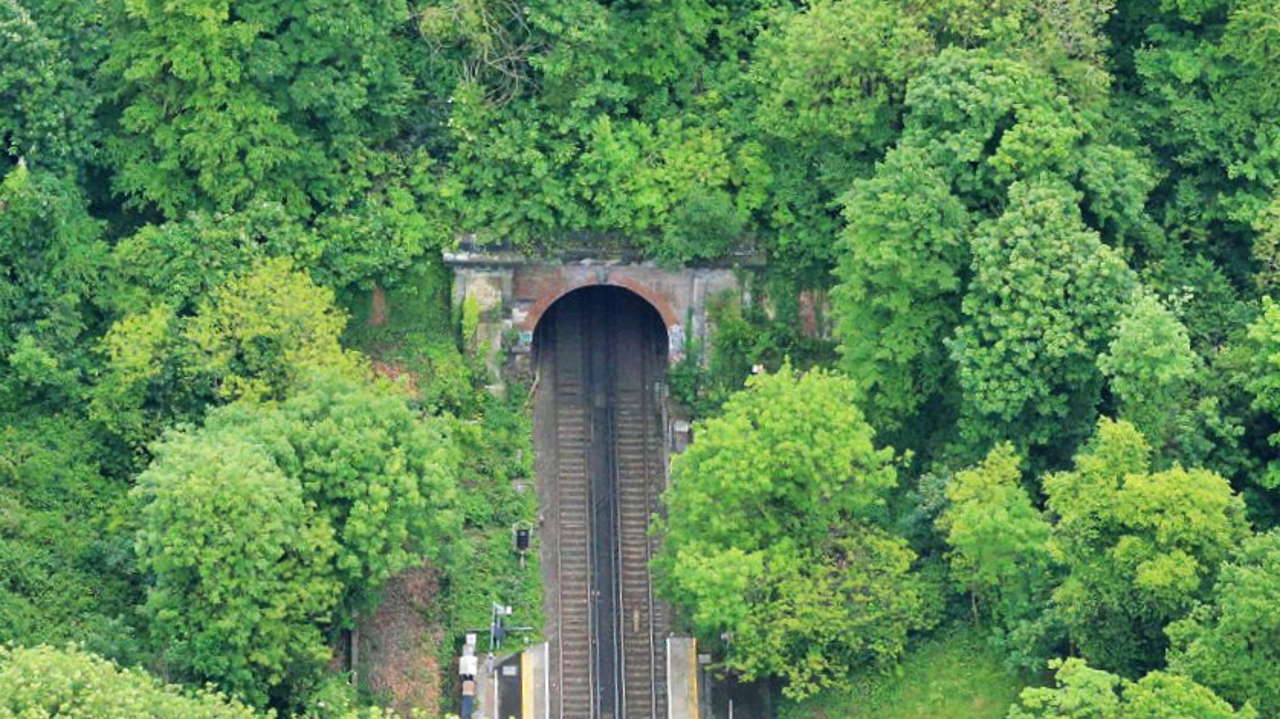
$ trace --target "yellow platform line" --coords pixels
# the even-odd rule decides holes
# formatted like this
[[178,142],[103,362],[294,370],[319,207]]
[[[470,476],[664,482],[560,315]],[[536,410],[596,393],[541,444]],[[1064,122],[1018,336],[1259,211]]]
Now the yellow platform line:
[[693,703],[691,714],[691,719],[700,719],[699,683],[698,682],[698,666],[697,662],[698,652],[696,638],[693,643],[693,650],[690,654],[692,693]]
[[520,666],[521,678],[521,701],[522,719],[534,719],[534,700],[533,663],[529,653],[526,651],[521,653],[521,662]]

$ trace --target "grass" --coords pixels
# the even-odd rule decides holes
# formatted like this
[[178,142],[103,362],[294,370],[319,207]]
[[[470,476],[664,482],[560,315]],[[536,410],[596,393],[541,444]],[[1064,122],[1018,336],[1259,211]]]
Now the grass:
[[915,646],[904,659],[899,674],[869,674],[858,678],[850,690],[825,693],[804,702],[784,704],[780,713],[781,719],[857,719],[861,718],[892,719],[1002,719],[1026,682],[1015,672],[1009,671],[988,644],[983,630],[969,625],[960,625],[943,631]]

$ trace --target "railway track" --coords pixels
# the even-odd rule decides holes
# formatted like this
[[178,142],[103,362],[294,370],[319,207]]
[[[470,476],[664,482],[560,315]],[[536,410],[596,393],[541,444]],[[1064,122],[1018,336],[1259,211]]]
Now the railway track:
[[589,530],[588,419],[581,337],[581,323],[576,316],[555,323],[553,342],[556,349],[554,371],[554,414],[556,425],[556,495],[558,596],[558,624],[559,704],[561,717],[587,719],[592,716],[592,669],[590,596],[591,534]]
[[571,297],[557,311],[543,339],[551,353],[540,359],[552,382],[555,468],[554,513],[557,525],[556,565],[558,576],[555,668],[558,673],[559,699],[552,705],[558,719],[667,719],[665,639],[669,626],[668,611],[654,599],[647,562],[655,549],[647,531],[663,482],[660,408],[654,384],[664,371],[665,334],[642,322],[640,300],[614,290]]
[[657,414],[652,390],[653,350],[644,346],[645,337],[634,329],[619,333],[617,344],[613,446],[618,513],[623,677],[623,719],[647,719],[666,716],[665,655],[665,627],[655,626],[654,600],[648,565],[652,549],[647,531],[652,513],[656,509],[657,489],[661,485]]

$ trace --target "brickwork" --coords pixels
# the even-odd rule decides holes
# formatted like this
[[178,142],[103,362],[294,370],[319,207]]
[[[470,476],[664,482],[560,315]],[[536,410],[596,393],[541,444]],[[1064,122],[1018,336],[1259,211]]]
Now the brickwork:
[[579,288],[600,285],[619,286],[637,294],[657,310],[667,330],[669,362],[681,361],[691,340],[705,338],[707,331],[706,304],[709,299],[725,292],[739,293],[746,302],[751,301],[734,271],[726,268],[689,268],[669,270],[646,264],[634,264],[608,260],[582,260],[570,263],[559,263],[503,253],[458,252],[445,254],[445,261],[455,271],[453,302],[459,309],[470,303],[479,311],[476,345],[489,347],[487,361],[497,376],[527,374],[534,330],[545,312],[559,299]]

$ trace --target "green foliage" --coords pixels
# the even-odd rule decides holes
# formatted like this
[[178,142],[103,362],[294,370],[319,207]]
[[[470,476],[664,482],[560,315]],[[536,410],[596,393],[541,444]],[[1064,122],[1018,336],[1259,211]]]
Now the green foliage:
[[348,623],[373,605],[382,584],[396,573],[427,560],[444,562],[450,538],[457,532],[455,476],[459,459],[441,421],[416,415],[395,390],[366,385],[331,374],[311,376],[296,394],[277,404],[236,403],[210,413],[202,429],[167,435],[134,492],[143,516],[137,542],[142,566],[156,577],[145,604],[153,633],[170,663],[192,679],[211,679],[256,704],[290,705],[318,678],[331,653],[320,629]]
[[871,671],[858,673],[849,689],[825,692],[803,702],[782,704],[779,714],[784,719],[1002,719],[1024,684],[1023,680],[1004,665],[1002,658],[985,640],[984,631],[978,627],[961,625],[942,629],[935,635],[912,646],[903,658],[900,672],[886,673]]
[[1009,719],[1048,719],[1054,717],[1072,717],[1078,719],[1162,719],[1166,717],[1196,717],[1200,719],[1254,719],[1259,715],[1250,708],[1237,710],[1210,690],[1184,677],[1157,671],[1149,673],[1136,683],[1106,672],[1091,668],[1083,660],[1072,658],[1064,661],[1056,660],[1050,666],[1056,670],[1055,687],[1036,687],[1025,689],[1022,693],[1019,705],[1012,707],[1008,715]]
[[920,148],[900,147],[890,152],[873,177],[856,182],[844,199],[848,224],[841,237],[843,251],[837,273],[841,283],[831,295],[844,367],[863,389],[868,412],[880,426],[893,427],[916,415],[924,406],[942,404],[955,394],[953,371],[941,339],[960,322],[961,276],[966,260],[970,217],[960,200],[951,193],[949,181]]
[[[727,588],[713,584],[696,602],[701,610],[693,616],[702,633],[712,628],[727,628],[730,633],[725,666],[747,678],[777,676],[787,682],[782,693],[791,698],[801,699],[821,689],[846,685],[852,668],[867,666],[891,667],[905,650],[907,631],[927,628],[920,593],[908,573],[916,556],[901,539],[881,530],[852,523],[845,534],[814,548],[796,548],[783,541],[768,550],[748,555],[764,558],[762,567],[736,575],[748,581],[736,594],[715,592]],[[709,621],[707,614],[714,610],[723,614]]]
[[410,384],[422,406],[432,413],[447,412],[460,416],[469,416],[477,413],[477,387],[488,382],[481,373],[484,369],[461,354],[457,326],[449,308],[451,275],[438,256],[417,261],[404,273],[389,277],[384,296],[389,313],[374,325],[372,314],[372,296],[363,288],[351,286],[342,293],[341,300],[352,316],[342,339],[343,343],[377,359],[383,368],[411,373]]
[[[215,678],[259,703],[339,718],[357,710],[350,689],[322,670],[328,634],[352,623],[392,573],[429,559],[442,580],[433,618],[448,629],[443,654],[493,600],[512,604],[534,625],[541,607],[536,562],[522,568],[509,549],[511,524],[536,519],[528,430],[522,391],[498,401],[481,390],[491,379],[475,357],[473,306],[451,318],[441,249],[461,236],[559,256],[612,255],[670,266],[763,257],[768,266],[743,286],[753,304],[712,303],[713,336],[670,373],[672,396],[707,421],[675,468],[667,546],[657,564],[664,588],[731,672],[782,676],[795,696],[895,661],[908,631],[938,622],[951,584],[966,587],[1008,661],[1032,667],[1067,638],[1093,665],[1132,679],[1159,666],[1168,625],[1174,664],[1230,700],[1274,710],[1266,642],[1238,639],[1269,628],[1243,597],[1266,596],[1269,548],[1247,536],[1238,486],[1263,529],[1279,518],[1280,312],[1270,298],[1280,263],[1280,31],[1273,0],[885,0],[604,2],[600,0],[317,0],[307,3],[242,0],[0,0],[0,526],[0,634],[26,643],[76,641],[119,662],[147,664],[186,680]],[[1019,711],[1093,716],[1230,715],[1199,686],[1158,672],[1134,684],[1075,664]],[[823,332],[827,289],[845,380],[819,371],[796,380],[788,367],[833,366],[828,339],[805,335],[800,290]],[[139,533],[149,595],[125,537]],[[132,512],[127,489],[137,481],[152,514]],[[876,438],[901,450],[906,488]],[[1083,450],[1098,413],[1118,416]],[[756,365],[785,371],[742,387]],[[392,313],[364,311],[373,286]],[[338,288],[357,323],[334,306]],[[370,387],[370,369],[396,380]],[[143,616],[155,646],[131,625]]]
[[297,392],[276,406],[241,402],[210,413],[204,429],[215,437],[225,431],[260,444],[282,473],[300,483],[305,500],[332,530],[338,547],[332,561],[334,573],[342,582],[344,619],[367,607],[382,583],[396,573],[427,559],[442,560],[448,539],[457,531],[456,476],[459,458],[444,419],[422,416],[410,409],[405,396],[396,389],[368,384],[330,373],[311,374]]
[[1105,344],[1133,282],[1124,262],[1101,243],[1097,234],[1084,228],[1076,203],[1079,197],[1062,184],[1038,182],[1011,186],[1008,209],[997,219],[978,226],[973,237],[973,281],[962,305],[965,319],[949,346],[957,367],[963,397],[961,434],[971,447],[980,448],[1008,437],[1023,447],[1070,446],[1074,438],[1084,436],[1093,422],[1103,380],[1093,361]]
[[[1252,407],[1273,416],[1280,414],[1280,306],[1269,297],[1263,297],[1262,312],[1248,328],[1248,349],[1250,353],[1250,365],[1246,381],[1246,388],[1253,395]],[[1255,481],[1269,489],[1280,487],[1280,462],[1272,458],[1262,473],[1255,477]],[[1280,431],[1267,438],[1273,446],[1280,445]]]
[[215,681],[229,692],[256,705],[264,705],[269,695],[304,688],[326,663],[330,652],[318,625],[328,622],[342,585],[330,568],[337,548],[332,525],[311,511],[298,478],[285,475],[262,448],[230,431],[206,431],[198,435],[171,434],[157,448],[154,463],[140,475],[134,493],[141,511],[137,548],[141,568],[155,576],[144,608],[154,640],[163,648],[163,660],[185,678]]
[[134,625],[133,608],[140,595],[128,531],[120,526],[128,507],[123,486],[103,476],[101,458],[108,454],[88,422],[70,415],[28,415],[0,415],[0,577],[0,642],[20,642],[24,644],[78,642],[93,651],[123,661],[136,661],[142,650]]
[[816,2],[801,11],[783,15],[778,23],[759,35],[752,75],[762,86],[761,101],[756,110],[756,125],[766,134],[802,147],[833,151],[849,156],[873,156],[893,140],[907,80],[919,72],[934,48],[916,13],[880,0],[856,0],[852,2]]
[[1010,444],[1006,443],[996,446],[981,464],[956,474],[945,486],[949,505],[937,522],[952,550],[950,560],[952,575],[978,600],[995,621],[997,644],[1005,654],[1007,662],[1028,669],[1039,669],[1060,638],[1048,609],[1048,598],[1057,578],[1049,547],[1050,525],[1034,507],[1020,483],[1019,460]]
[[1173,431],[1178,412],[1185,408],[1200,358],[1192,352],[1187,331],[1173,314],[1155,297],[1141,293],[1136,295],[1117,325],[1115,336],[1106,353],[1098,358],[1099,368],[1108,375],[1111,388],[1117,397],[1121,417],[1130,422],[1155,446],[1162,447],[1179,439]]
[[181,220],[191,210],[227,212],[273,202],[315,227],[323,268],[341,283],[367,278],[376,271],[402,267],[426,249],[446,242],[450,231],[439,225],[428,199],[434,192],[430,157],[422,149],[398,144],[407,133],[440,133],[417,109],[423,90],[413,69],[422,63],[421,46],[412,42],[410,9],[403,1],[391,0],[369,4],[337,0],[320,4],[265,4],[227,0],[193,0],[177,5],[119,0],[105,6],[113,41],[102,70],[114,87],[118,105],[118,130],[106,142],[117,188],[134,206],[159,210],[168,220]]
[[[430,621],[446,633],[435,649],[440,666],[452,666],[468,628],[487,626],[493,601],[512,606],[515,625],[542,626],[542,585],[536,544],[523,563],[512,549],[512,525],[538,526],[538,506],[533,484],[532,430],[525,389],[513,384],[502,399],[489,394],[483,387],[488,381],[484,368],[464,357],[458,347],[457,325],[449,310],[449,273],[437,259],[415,263],[405,274],[391,278],[384,297],[390,311],[379,325],[369,323],[372,305],[368,291],[353,287],[343,294],[343,304],[353,312],[343,343],[367,351],[377,364],[407,374],[401,388],[413,395],[410,403],[433,413],[453,413],[458,421],[447,421],[459,454],[457,512],[461,517],[461,532],[435,566],[440,570],[440,591],[426,611]],[[452,692],[456,675],[445,675],[441,691]]]
[[[93,112],[101,99],[76,67],[84,59],[83,48],[74,46],[54,18],[31,12],[32,3],[5,0],[0,6],[0,75],[0,152],[8,159],[22,159],[28,166],[65,172],[79,170],[96,152],[93,141],[101,131],[93,121]],[[66,15],[83,15],[83,7],[73,12],[61,11]],[[88,18],[75,17],[79,22]]]
[[1161,465],[1175,460],[1191,466],[1203,465],[1234,449],[1241,431],[1238,421],[1222,412],[1220,397],[1207,390],[1208,379],[1204,359],[1193,350],[1187,328],[1161,300],[1145,292],[1135,294],[1115,328],[1115,336],[1105,353],[1098,357],[1098,366],[1108,378],[1109,387],[1116,401],[1119,417],[1132,423],[1151,443]]
[[870,178],[856,181],[844,198],[847,220],[833,305],[845,369],[863,385],[871,418],[907,447],[932,453],[952,440],[960,414],[961,454],[971,461],[1001,440],[1013,440],[1040,465],[1047,444],[1068,448],[1087,432],[1100,397],[1101,376],[1093,365],[1133,281],[1121,255],[1106,246],[1144,243],[1153,230],[1143,205],[1153,180],[1143,160],[1108,136],[1098,107],[1084,90],[1020,53],[1009,55],[986,49],[945,48],[907,82],[902,134]]
[[[752,154],[733,154],[721,132],[672,118],[655,121],[620,119],[580,109],[558,119],[553,109],[522,101],[499,113],[478,98],[474,88],[463,88],[457,94],[453,126],[461,141],[454,157],[452,179],[464,183],[467,192],[452,202],[465,228],[474,228],[484,238],[512,238],[526,247],[542,239],[577,231],[625,233],[640,248],[668,261],[678,262],[718,255],[737,241],[733,228],[742,226],[741,211],[726,200],[729,187],[752,180]],[[710,236],[692,235],[688,222],[714,229]],[[511,203],[511,192],[523,195],[525,202]],[[584,98],[582,107],[593,104]]]
[[101,379],[92,391],[90,414],[119,437],[139,445],[157,435],[161,427],[179,420],[194,421],[207,403],[238,399],[278,399],[294,388],[306,372],[321,368],[355,378],[364,372],[362,358],[342,348],[338,341],[347,319],[334,305],[334,292],[315,285],[304,272],[296,271],[287,258],[272,258],[232,276],[199,302],[192,316],[177,316],[171,307],[160,303],[118,320],[103,338],[102,349],[107,358]]
[[[882,513],[886,494],[898,483],[891,448],[877,449],[873,443],[874,433],[854,403],[850,380],[818,369],[798,377],[787,364],[777,373],[757,375],[724,406],[722,414],[702,422],[699,440],[672,462],[672,488],[666,504],[674,509],[664,528],[672,547],[692,539],[753,550],[787,536],[802,544],[814,543],[827,535],[830,523],[839,518],[873,518]],[[753,522],[742,523],[741,516],[753,516]]]
[[83,197],[75,185],[49,173],[20,165],[8,172],[0,183],[0,389],[0,408],[13,409],[45,401],[61,407],[77,402],[89,359],[83,349],[84,340],[96,318],[95,300],[99,273],[105,268],[106,246],[101,242],[102,226],[87,213]]
[[188,345],[184,370],[192,375],[213,378],[217,394],[224,398],[280,398],[306,368],[322,368],[350,376],[359,374],[361,359],[343,350],[338,341],[347,318],[334,308],[333,291],[314,285],[305,274],[294,270],[290,261],[274,258],[218,287],[183,326],[183,338]]
[[1189,389],[1188,385],[1197,371],[1199,358],[1192,352],[1187,331],[1173,314],[1155,297],[1144,293],[1136,295],[1117,325],[1115,337],[1106,354],[1099,356],[1099,367],[1109,375],[1112,389],[1117,395],[1123,417],[1130,422],[1150,440],[1157,441],[1168,437],[1168,417],[1184,402]]
[[164,426],[180,420],[192,420],[197,415],[205,393],[183,381],[177,357],[181,347],[177,334],[177,320],[167,306],[157,304],[145,312],[129,315],[116,322],[103,339],[101,348],[107,359],[102,378],[92,389],[89,414],[108,431],[134,445],[140,445],[156,437]]
[[1252,247],[1252,253],[1255,261],[1260,267],[1254,279],[1260,290],[1270,293],[1274,292],[1280,279],[1280,191],[1277,191],[1271,202],[1255,221],[1254,229],[1260,234]]
[[1164,626],[1187,612],[1209,592],[1220,565],[1249,532],[1243,501],[1223,478],[1207,470],[1175,467],[1161,472],[1150,472],[1150,446],[1132,424],[1102,419],[1095,439],[1076,457],[1074,470],[1046,476],[1042,482],[1048,508],[1056,518],[1051,541],[1055,557],[1066,567],[1067,575],[1052,597],[1074,643],[1089,662],[1106,669],[1134,677],[1157,665],[1165,650]]
[[785,694],[799,699],[823,687],[843,684],[854,667],[891,664],[902,652],[907,631],[922,626],[921,598],[909,571],[915,555],[904,542],[873,523],[884,518],[885,497],[897,482],[892,450],[874,448],[872,431],[853,402],[854,385],[846,378],[816,370],[797,377],[787,364],[778,373],[757,375],[724,405],[722,414],[698,426],[698,440],[672,463],[672,487],[663,495],[668,517],[655,523],[664,541],[654,565],[661,591],[687,613],[698,635],[711,642],[728,633],[724,666],[748,678],[773,675],[787,679]]
[[1162,179],[1153,196],[1154,210],[1168,236],[1184,246],[1188,255],[1205,254],[1240,283],[1253,271],[1248,262],[1256,233],[1251,227],[1280,180],[1280,146],[1272,118],[1280,108],[1280,96],[1271,80],[1280,67],[1274,52],[1268,50],[1268,38],[1274,38],[1274,25],[1266,20],[1272,13],[1268,3],[1254,0],[1189,2],[1135,3],[1114,26],[1130,74],[1123,122],[1132,126],[1159,165]]
[[[771,319],[758,304],[744,309],[739,298],[731,294],[709,299],[706,307],[711,336],[708,343],[692,342],[684,358],[670,369],[669,378],[672,397],[696,418],[714,415],[731,395],[740,390],[757,365],[769,371],[777,371],[786,361],[801,369],[830,364],[832,352],[831,342],[805,334],[793,308],[777,309]],[[786,286],[781,292],[795,291],[794,286]],[[783,296],[784,301],[795,298]]]
[[111,141],[112,153],[121,170],[119,188],[177,218],[186,209],[232,209],[249,198],[282,202],[304,215],[311,213],[307,203],[339,204],[367,182],[372,167],[343,167],[362,155],[380,166],[375,147],[395,134],[395,120],[413,99],[412,84],[394,48],[409,17],[404,3],[386,2],[362,6],[337,1],[320,5],[262,5],[224,0],[194,0],[172,8],[150,2],[113,3],[107,7],[114,38],[105,70],[113,76],[122,99],[121,134]]
[[293,257],[296,266],[317,268],[315,240],[280,204],[258,203],[240,212],[221,213],[191,212],[183,220],[146,225],[119,241],[112,249],[113,268],[118,287],[113,299],[116,310],[125,313],[139,312],[154,304],[165,304],[181,314],[193,312],[200,301],[212,295],[214,289],[237,273],[241,273],[269,257]]
[[1237,704],[1248,702],[1266,716],[1280,710],[1280,685],[1275,670],[1280,664],[1280,646],[1276,640],[1280,633],[1273,607],[1280,598],[1280,534],[1273,530],[1247,539],[1223,567],[1209,598],[1186,618],[1170,625],[1167,630],[1170,637],[1169,667],[1171,671],[1191,677]]
[[109,662],[75,648],[60,650],[45,646],[30,648],[0,648],[0,717],[7,719],[55,719],[86,716],[104,719],[257,719],[261,716],[243,704],[207,690],[189,692],[173,685],[166,685],[144,672],[120,668]]
[[836,256],[830,239],[840,230],[833,208],[851,179],[865,175],[899,133],[906,82],[923,68],[934,47],[917,11],[883,0],[858,0],[854,2],[817,2],[801,10],[780,11],[774,24],[758,35],[749,77],[759,98],[752,111],[752,125],[747,131],[762,143],[769,172],[765,205],[760,210],[772,235],[769,250],[792,274],[810,275],[828,266]]

